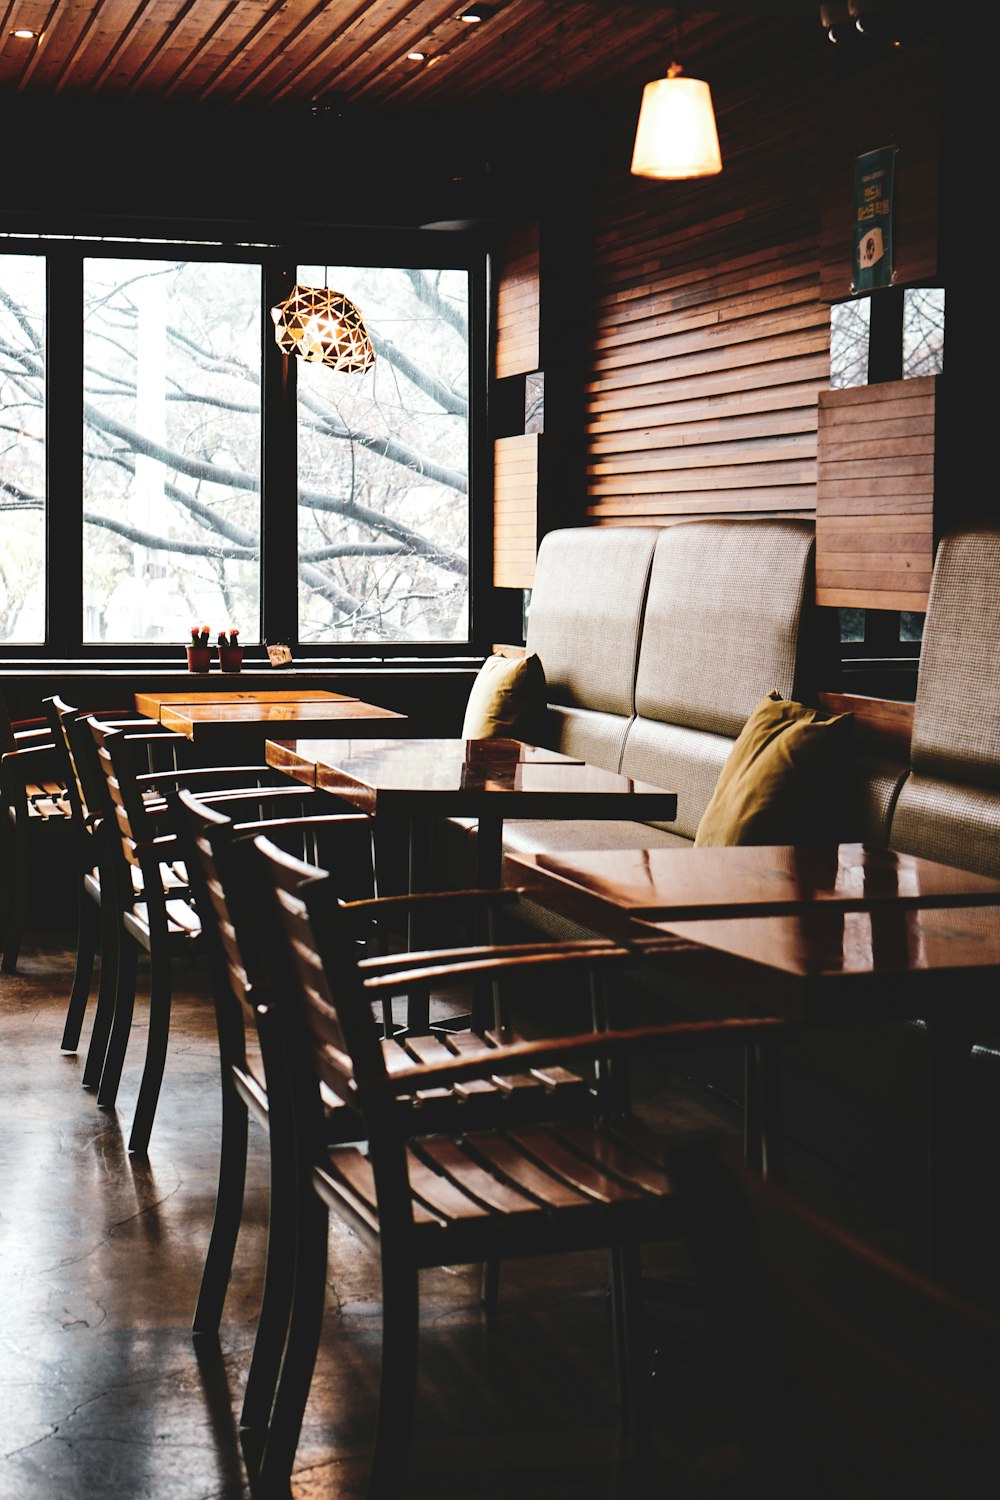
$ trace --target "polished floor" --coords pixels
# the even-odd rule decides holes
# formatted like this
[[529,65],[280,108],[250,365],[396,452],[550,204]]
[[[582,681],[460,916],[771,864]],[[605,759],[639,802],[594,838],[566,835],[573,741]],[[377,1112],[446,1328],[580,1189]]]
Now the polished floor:
[[[0,1102],[0,1263],[3,1275],[0,1500],[226,1500],[248,1495],[237,1421],[256,1317],[266,1213],[266,1142],[253,1131],[245,1223],[219,1341],[194,1341],[190,1325],[213,1207],[218,1133],[218,1069],[206,979],[196,965],[178,975],[167,1076],[147,1161],[130,1159],[125,1147],[145,1034],[140,1005],[117,1112],[102,1111],[80,1083],[84,1056],[63,1055],[59,1045],[72,968],[72,946],[57,935],[27,945],[17,975],[0,979],[0,1026],[5,1075]],[[497,1314],[483,1316],[475,1267],[426,1272],[422,1280],[420,1386],[407,1496],[537,1500],[627,1500],[668,1495],[680,1500],[742,1496],[728,1416],[703,1314],[690,1302],[651,1318],[649,1334],[656,1421],[655,1452],[639,1465],[622,1450],[616,1419],[604,1258],[588,1255],[505,1265]],[[363,1496],[378,1369],[379,1319],[377,1267],[358,1239],[333,1229],[326,1329],[293,1477],[293,1500],[359,1500]],[[678,1129],[737,1126],[726,1106],[659,1074],[650,1083],[651,1109]],[[667,1248],[651,1256],[650,1270],[685,1281],[684,1252]]]

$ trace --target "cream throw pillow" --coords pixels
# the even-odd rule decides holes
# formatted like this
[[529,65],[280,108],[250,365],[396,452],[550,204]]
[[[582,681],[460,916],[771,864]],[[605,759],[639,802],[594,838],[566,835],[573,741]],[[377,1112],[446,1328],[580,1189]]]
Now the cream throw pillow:
[[729,845],[794,844],[837,839],[840,834],[854,717],[848,713],[825,718],[820,711],[783,698],[774,690],[757,705],[734,744],[697,829],[694,846]]
[[530,653],[519,659],[495,655],[488,657],[473,683],[466,709],[462,732],[463,739],[510,738],[531,742],[540,729],[546,704],[544,671],[537,653]]

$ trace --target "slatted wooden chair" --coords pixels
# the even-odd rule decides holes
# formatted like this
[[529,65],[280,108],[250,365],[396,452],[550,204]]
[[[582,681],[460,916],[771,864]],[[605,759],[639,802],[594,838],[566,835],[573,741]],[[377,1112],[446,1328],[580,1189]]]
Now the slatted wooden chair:
[[[244,865],[255,885],[257,917],[272,983],[265,1022],[280,1034],[285,1086],[272,1085],[271,1129],[283,1114],[299,1196],[293,1304],[288,1337],[258,1475],[265,1489],[288,1484],[320,1334],[325,1290],[328,1216],[334,1212],[379,1251],[382,1283],[382,1365],[376,1432],[368,1489],[371,1499],[397,1494],[406,1469],[415,1394],[418,1316],[418,1270],[426,1267],[606,1247],[611,1253],[618,1382],[626,1424],[641,1441],[648,1433],[647,1376],[642,1338],[639,1248],[644,1241],[678,1235],[679,1216],[663,1163],[663,1144],[626,1110],[614,1108],[594,1064],[694,1046],[759,1044],[769,1059],[768,1090],[775,1088],[776,1049],[789,1032],[784,1022],[742,1020],[590,1033],[546,1041],[525,1041],[502,1034],[384,1038],[373,1021],[372,1003],[385,993],[399,993],[417,976],[440,987],[500,976],[517,984],[532,976],[556,985],[574,970],[608,978],[631,962],[628,952],[609,943],[527,952],[490,948],[409,955],[406,960],[358,958],[351,917],[337,899],[334,882],[260,837]],[[362,1115],[367,1148],[329,1144],[323,1096],[342,1099]]]
[[57,752],[49,727],[44,718],[11,720],[4,700],[0,694],[0,930],[3,942],[2,972],[16,973],[28,910],[33,848],[40,841],[51,847],[65,848],[66,832],[65,825],[71,814],[65,781],[61,777]]
[[[311,866],[335,870],[343,907],[365,952],[384,952],[401,939],[409,910],[420,908],[424,922],[443,932],[485,916],[488,930],[497,911],[516,903],[516,893],[497,890],[374,899],[373,821],[357,814],[328,814],[331,800],[326,793],[313,794],[314,811],[289,819],[275,806],[266,822],[240,823],[228,815],[232,807],[182,789],[167,796],[199,913],[214,985],[222,1080],[222,1128],[216,1209],[193,1326],[196,1336],[215,1336],[219,1327],[239,1229],[246,1167],[248,1122],[252,1118],[270,1133],[267,1074],[280,1064],[280,1046],[267,1022],[270,982],[245,872],[247,842],[262,832]],[[271,1160],[269,1238],[259,1322],[240,1418],[248,1461],[259,1451],[266,1428],[290,1317],[294,1240],[288,1231],[295,1218],[294,1176],[287,1171],[290,1147],[279,1138],[284,1121],[279,1111]],[[363,1138],[363,1121],[338,1096],[325,1096],[325,1134],[330,1144]],[[378,1019],[383,1038],[399,1034],[390,1006],[381,1006]],[[484,1299],[494,1300],[498,1288],[494,1265],[484,1274]],[[553,1073],[552,1080],[566,1096],[573,1091]],[[401,954],[395,962],[418,961]]]
[[744,1463],[732,1476],[740,1494],[786,1500],[881,1500],[896,1494],[915,1500],[980,1500],[996,1491],[1000,1469],[1000,1323],[995,1310],[971,1303],[880,1253],[802,1205],[790,1193],[753,1177],[728,1149],[712,1139],[688,1141],[669,1155],[669,1166],[691,1243],[693,1258],[715,1317],[720,1397],[727,1397]]
[[90,717],[85,721],[95,749],[102,818],[109,832],[107,875],[100,897],[105,903],[109,885],[116,921],[116,959],[115,990],[105,1044],[95,1052],[93,1037],[84,1083],[99,1075],[97,1104],[111,1109],[116,1103],[133,1019],[139,951],[149,957],[149,1005],[146,1055],[129,1138],[128,1151],[141,1155],[147,1151],[166,1061],[174,961],[200,941],[200,924],[164,796],[179,785],[192,783],[217,796],[231,798],[233,806],[260,807],[275,797],[300,802],[304,790],[266,766],[147,769],[146,754],[151,741],[160,749],[164,739],[155,731],[128,732]]
[[[92,1044],[84,1071],[84,1082],[89,1086],[98,1083],[113,1008],[117,967],[118,924],[113,902],[102,902],[102,889],[110,889],[106,825],[101,817],[101,776],[96,748],[87,720],[92,717],[119,730],[150,731],[150,720],[130,719],[122,709],[80,710],[57,695],[42,700],[66,791],[74,837],[78,902],[76,963],[61,1043],[63,1052],[77,1051],[90,994],[97,952],[101,954],[99,987],[92,1034]],[[165,768],[176,766],[172,747]],[[169,743],[177,738],[164,731]]]

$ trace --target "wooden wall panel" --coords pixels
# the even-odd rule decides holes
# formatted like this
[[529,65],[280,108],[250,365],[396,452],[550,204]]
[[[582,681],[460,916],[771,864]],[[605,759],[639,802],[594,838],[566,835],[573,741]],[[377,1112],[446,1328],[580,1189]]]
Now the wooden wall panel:
[[494,446],[494,586],[523,589],[532,587],[537,546],[537,510],[540,433],[498,438]]
[[[750,86],[739,68],[741,33],[733,29],[730,73],[721,55],[712,84],[723,154],[722,176],[694,183],[648,183],[621,171],[608,177],[601,200],[591,282],[589,364],[585,395],[587,435],[587,515],[598,524],[668,524],[699,515],[814,515],[816,499],[816,402],[829,380],[829,309],[819,296],[822,177],[818,170],[824,52],[775,25],[773,41],[761,42],[759,17],[752,45],[765,70]],[[769,66],[781,77],[781,88],[768,84]]]
[[494,349],[494,374],[498,378],[534,372],[539,368],[540,263],[538,224],[516,225],[507,235],[495,258],[496,290],[496,335]]
[[933,563],[936,418],[939,377],[921,378],[820,393],[819,400],[817,515],[817,601],[824,605],[924,611]]

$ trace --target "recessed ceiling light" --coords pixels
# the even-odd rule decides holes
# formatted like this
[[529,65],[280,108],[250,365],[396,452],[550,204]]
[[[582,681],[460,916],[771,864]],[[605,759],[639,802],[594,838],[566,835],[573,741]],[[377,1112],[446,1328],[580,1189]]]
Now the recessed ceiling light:
[[458,17],[459,21],[468,24],[477,24],[490,18],[494,13],[494,7],[487,5],[474,3],[470,3],[459,12]]
[[411,51],[406,54],[407,60],[415,62],[426,62],[428,55],[421,51]]
[[17,39],[30,40],[37,39],[39,33],[33,30],[26,28],[17,28],[12,30],[9,34]]

